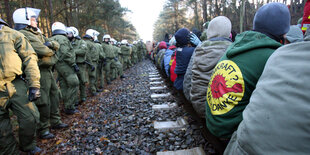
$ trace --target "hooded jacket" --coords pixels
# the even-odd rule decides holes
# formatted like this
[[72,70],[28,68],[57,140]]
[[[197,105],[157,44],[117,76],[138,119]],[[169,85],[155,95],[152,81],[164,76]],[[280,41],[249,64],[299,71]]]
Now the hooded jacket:
[[208,86],[206,108],[206,124],[211,133],[220,138],[230,138],[232,134],[237,128],[242,119],[242,112],[248,104],[251,95],[256,86],[256,84],[264,69],[265,63],[274,51],[282,45],[278,42],[261,33],[253,31],[246,31],[237,36],[235,42],[229,46],[227,50],[214,69],[214,71]]
[[309,147],[310,139],[310,122],[309,115],[310,107],[309,102],[310,98],[309,93],[310,85],[309,81],[310,69],[309,63],[310,55],[309,51],[310,45],[310,41],[304,41],[306,42],[295,43],[284,46],[275,51],[267,62],[263,72],[250,99],[250,102],[247,107],[243,112],[243,120],[240,124],[237,131],[233,135],[231,140],[225,151],[225,154],[235,155],[250,154],[266,154],[270,155],[275,154],[292,154],[305,155],[309,154],[310,146]]
[[188,44],[188,36],[190,33],[187,29],[183,28],[179,30],[178,30],[175,35],[175,38],[177,42],[177,46],[176,61],[176,66],[174,71],[177,75],[177,77],[175,81],[174,82],[174,87],[178,90],[183,90],[183,84],[184,76],[186,72],[188,65],[195,48],[193,47],[189,47]]
[[172,53],[173,54],[175,48],[177,48],[173,45],[169,47],[170,48],[166,50],[164,57],[164,68],[167,76],[170,77],[170,71],[169,73],[170,67],[170,62]]
[[193,107],[200,117],[205,117],[205,109],[206,95],[209,82],[214,68],[220,59],[224,54],[226,50],[231,43],[228,39],[226,41],[224,38],[222,39],[212,41],[210,40],[205,41],[200,45],[202,46],[197,47],[195,51],[195,55],[193,58],[193,62],[191,70],[192,74],[191,73],[191,78],[190,97]]

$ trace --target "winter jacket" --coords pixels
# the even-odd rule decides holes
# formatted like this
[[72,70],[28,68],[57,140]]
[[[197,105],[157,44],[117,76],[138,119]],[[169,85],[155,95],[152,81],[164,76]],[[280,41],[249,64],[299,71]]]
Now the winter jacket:
[[182,90],[183,88],[183,84],[184,76],[186,72],[186,70],[188,66],[190,59],[195,48],[194,47],[190,47],[186,46],[182,48],[177,48],[176,61],[176,66],[174,71],[177,75],[177,77],[174,83],[174,87],[178,90]]
[[[0,92],[11,97],[15,92],[16,90],[11,82],[18,76],[24,74],[28,83],[28,87],[33,87],[40,88],[40,72],[38,66],[38,58],[34,50],[31,45],[23,34],[6,26],[2,26],[0,29],[0,51],[1,55],[0,64],[1,62],[0,69],[0,79],[1,77],[0,86]],[[4,104],[5,100],[1,100],[0,104]]]
[[195,51],[194,51],[191,58],[187,68],[186,72],[184,76],[183,87],[183,93],[186,99],[190,102],[191,102],[190,94],[190,90],[192,85],[191,84],[192,73],[193,59],[195,55]]
[[306,5],[305,3],[304,10],[302,24],[301,23],[302,27],[303,28],[301,28],[304,34],[309,26],[310,28],[310,0],[307,0]]
[[166,51],[166,49],[161,49],[156,56],[156,65],[159,69],[160,68],[161,71],[164,71],[162,70],[163,68],[163,64],[164,58],[163,60],[164,56],[164,55]]
[[[44,37],[40,32],[36,31],[29,27],[27,27],[19,31],[22,33],[26,36],[30,43],[33,48],[37,54],[37,55],[39,59],[38,63],[39,67],[50,68],[57,63],[58,59],[56,55],[56,51],[59,49],[59,45],[58,42],[54,41],[51,41]],[[50,48],[43,44],[47,42],[50,42],[51,46],[51,48]]]
[[177,75],[174,71],[176,66],[176,55],[177,51],[175,50],[173,54],[171,55],[171,59],[169,64],[170,66],[170,80],[174,83],[177,77]]
[[233,135],[225,151],[225,154],[239,155],[246,154],[269,154],[267,155],[277,154],[281,155],[288,154],[292,154],[305,155],[309,154],[310,146],[310,122],[309,115],[310,107],[309,103],[310,99],[309,93],[310,87],[309,79],[310,71],[310,64],[309,66],[310,55],[309,51],[310,47],[310,41],[285,45],[274,52],[267,62],[263,72],[250,99],[250,102],[247,107],[243,112],[243,120],[240,124],[237,131]]
[[227,50],[215,68],[209,84],[207,92],[206,119],[207,126],[211,133],[220,138],[230,138],[232,134],[237,128],[242,119],[242,112],[249,103],[249,99],[264,68],[266,62],[272,53],[282,45],[280,43],[259,32],[251,31],[246,31],[237,36],[235,41]]
[[76,57],[75,52],[74,52],[71,44],[69,40],[66,36],[62,35],[55,35],[49,39],[56,41],[59,43],[60,47],[57,53],[56,54],[58,57],[58,63],[64,63],[70,66],[76,65]]
[[86,55],[86,60],[90,63],[97,62],[99,58],[99,51],[97,47],[96,48],[96,43],[93,43],[95,42],[89,39],[86,39],[85,42],[87,43],[88,49]]
[[[193,64],[191,70],[192,73],[191,78],[190,96],[191,102],[195,110],[199,115],[201,117],[205,117],[205,109],[206,95],[209,82],[214,68],[218,62],[219,60],[224,54],[228,46],[231,45],[231,41],[227,39],[223,38],[213,38],[213,39],[205,41],[200,45],[202,46],[197,47],[195,51],[195,55],[193,59]],[[210,41],[213,40],[215,41]]]
[[106,55],[106,58],[111,59],[113,59],[115,56],[114,51],[113,53],[112,45],[105,43],[100,44],[102,45],[103,50]]
[[167,76],[170,77],[170,72],[169,71],[170,65],[169,64],[171,59],[171,55],[172,55],[174,51],[172,47],[172,49],[170,49],[170,46],[169,49],[166,50],[164,57],[164,68]]
[[87,45],[87,44],[84,40],[80,39],[77,39],[71,42],[71,43],[73,47],[73,49],[76,55],[76,63],[84,63],[86,59],[86,54],[88,50]]

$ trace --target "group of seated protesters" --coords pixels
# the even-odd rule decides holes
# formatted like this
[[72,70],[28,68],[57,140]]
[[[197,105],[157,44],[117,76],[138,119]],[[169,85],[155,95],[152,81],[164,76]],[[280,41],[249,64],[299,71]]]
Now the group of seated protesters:
[[156,65],[171,81],[176,89],[185,96],[200,117],[205,118],[207,129],[226,146],[225,154],[233,154],[237,155],[244,154],[309,154],[310,148],[310,115],[310,97],[309,93],[310,87],[310,30],[306,28],[310,25],[310,0],[305,3],[303,19],[299,21],[298,25],[291,25],[291,16],[287,6],[281,3],[268,3],[258,9],[253,20],[253,30],[240,33],[236,35],[232,29],[231,20],[224,16],[219,16],[204,24],[206,28],[200,37],[186,28],[182,28],[177,31],[168,43],[164,41],[160,42],[155,50],[154,59]]

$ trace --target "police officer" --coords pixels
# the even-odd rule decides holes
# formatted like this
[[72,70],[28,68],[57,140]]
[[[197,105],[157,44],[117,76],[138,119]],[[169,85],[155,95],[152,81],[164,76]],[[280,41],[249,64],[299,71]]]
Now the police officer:
[[99,51],[97,50],[94,42],[95,36],[99,35],[99,31],[98,33],[97,31],[92,29],[88,29],[85,36],[83,36],[84,39],[87,44],[88,48],[86,55],[86,59],[87,59],[86,63],[88,64],[89,70],[88,68],[89,84],[89,88],[92,96],[96,96],[97,95],[96,84],[96,73],[97,65],[99,58]]
[[99,52],[99,59],[97,65],[98,63],[97,70],[97,75],[96,79],[98,79],[95,81],[100,83],[97,86],[97,92],[102,92],[104,87],[104,78],[105,80],[104,71],[104,67],[106,59],[106,54],[105,54],[101,44],[99,40],[98,41],[98,36],[95,36],[95,40],[94,41],[96,50]]
[[103,49],[106,54],[106,60],[105,69],[107,84],[110,84],[113,78],[112,75],[112,68],[111,64],[112,64],[115,57],[115,55],[113,51],[112,46],[110,44],[110,40],[111,38],[109,34],[107,34],[103,36],[103,41],[102,45]]
[[76,73],[79,72],[79,68],[77,64],[76,63],[76,56],[71,44],[68,38],[67,37],[66,26],[62,23],[58,22],[54,22],[52,26],[52,35],[51,39],[58,42],[60,44],[60,48],[56,54],[57,54],[59,60],[56,64],[56,69],[58,73],[59,84],[60,86],[64,104],[65,107],[64,112],[69,115],[71,115],[77,112],[78,112],[75,108],[75,103],[77,100],[79,81]]
[[[52,85],[56,85],[56,82],[54,78],[52,73],[52,69],[53,65],[57,62],[57,58],[55,54],[59,47],[58,43],[54,41],[50,41],[41,34],[38,30],[37,25],[36,18],[38,18],[38,14],[35,14],[34,8],[21,8],[16,10],[13,14],[13,18],[15,25],[15,29],[18,30],[26,36],[30,42],[30,43],[37,54],[39,59],[38,66],[39,64],[40,73],[41,77],[40,81],[41,87],[40,91],[41,93],[41,98],[37,101],[35,103],[37,106],[40,113],[40,122],[38,130],[39,132],[40,138],[44,139],[48,139],[56,137],[51,133],[49,131],[49,120],[53,126],[58,126],[62,128],[68,126],[67,124],[63,124],[60,119],[61,118],[59,113],[54,117],[50,120],[51,108],[51,98],[56,96],[58,94],[52,94],[53,91],[51,91]],[[31,15],[31,19],[27,20],[26,13]],[[35,11],[38,13],[40,11]]]
[[87,47],[87,43],[83,40],[81,39],[79,35],[79,31],[74,27],[69,27],[67,29],[69,37],[68,37],[71,42],[74,52],[76,55],[76,64],[77,64],[79,68],[79,72],[77,72],[77,75],[79,79],[79,83],[80,99],[79,101],[75,102],[76,104],[80,103],[85,102],[87,97],[86,92],[86,85],[87,81],[86,74],[86,64],[85,66]]
[[[0,62],[0,125],[0,150],[1,154],[19,154],[15,139],[10,122],[9,109],[13,111],[14,115],[16,115],[19,123],[19,146],[21,150],[30,153],[28,154],[33,154],[41,152],[40,148],[36,146],[35,137],[37,123],[39,123],[39,113],[36,106],[32,101],[34,101],[40,97],[40,74],[37,62],[38,62],[37,55],[23,34],[8,27],[6,23],[0,18],[0,49],[1,47],[0,53],[1,57]],[[28,15],[27,18],[30,19],[32,15]],[[30,20],[28,20],[29,24]]]
[[127,40],[122,40],[121,43],[121,54],[122,52],[123,65],[124,69],[128,69],[129,68],[131,63],[130,60],[131,50],[128,44]]
[[115,72],[113,76],[113,78],[121,77],[120,78],[122,79],[126,77],[123,74],[123,66],[121,62],[120,63],[120,59],[121,55],[120,56],[121,51],[119,47],[117,47],[116,43],[118,42],[115,39],[111,38],[111,42],[112,48],[114,52],[115,56],[113,66],[112,68],[115,68]]

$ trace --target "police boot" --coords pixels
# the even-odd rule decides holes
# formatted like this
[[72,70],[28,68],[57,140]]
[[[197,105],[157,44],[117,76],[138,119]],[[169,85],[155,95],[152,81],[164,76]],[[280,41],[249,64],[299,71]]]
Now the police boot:
[[68,126],[68,125],[64,123],[61,123],[57,125],[50,127],[53,129],[61,129],[69,127]]
[[47,131],[42,134],[40,136],[41,139],[51,139],[55,137],[56,136],[48,131]]
[[36,146],[35,147],[35,148],[29,151],[27,151],[27,154],[32,155],[38,154],[43,151],[42,150],[42,149]]

